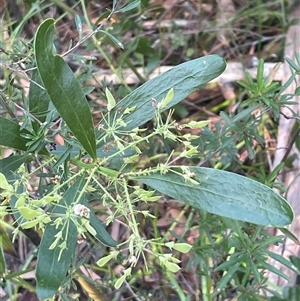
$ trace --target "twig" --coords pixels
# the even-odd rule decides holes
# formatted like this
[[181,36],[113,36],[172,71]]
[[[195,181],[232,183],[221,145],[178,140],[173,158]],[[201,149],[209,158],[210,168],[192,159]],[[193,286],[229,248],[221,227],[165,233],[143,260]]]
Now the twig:
[[139,299],[137,295],[136,295],[127,281],[125,279],[125,282],[124,282],[127,288],[132,295],[132,297],[134,297],[137,301],[141,301],[141,299]]
[[14,101],[14,105],[19,108],[19,109],[23,111],[23,113],[28,115],[39,123],[39,125],[42,125],[42,122],[39,120],[33,115],[28,111],[16,103]]
[[299,137],[300,131],[300,126],[295,133],[293,135],[288,146],[287,145],[286,151],[282,159],[281,158],[281,162],[285,162],[285,161],[287,158],[291,150],[293,145],[298,137]]
[[[300,126],[292,136],[290,140],[289,144],[286,148],[286,151],[282,159],[281,158],[281,162],[285,162],[291,150],[293,145],[298,137],[299,137],[300,131]],[[299,121],[300,121],[300,117],[296,116],[288,116],[282,112],[279,113],[284,117],[289,120],[292,119]]]
[[5,108],[11,117],[14,118],[16,117],[13,111],[12,110],[6,102],[6,101],[8,98],[8,97],[1,89],[0,92],[0,102],[3,107],[4,108]]
[[279,113],[287,119],[294,119],[300,121],[300,117],[296,116],[288,116],[282,112]]
[[111,17],[113,14],[115,10],[115,7],[113,7],[110,14],[109,15],[105,20],[105,21],[100,24],[95,30],[86,36],[84,37],[76,43],[77,44],[68,50],[68,51],[61,55],[62,57],[66,56],[70,53],[74,51],[76,49],[82,44],[98,32],[100,31],[100,30],[107,22]]

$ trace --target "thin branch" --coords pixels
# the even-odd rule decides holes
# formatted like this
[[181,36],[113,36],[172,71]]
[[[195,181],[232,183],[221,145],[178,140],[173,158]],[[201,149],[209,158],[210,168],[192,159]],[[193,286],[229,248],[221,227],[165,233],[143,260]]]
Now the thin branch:
[[125,279],[125,282],[124,282],[128,290],[132,295],[132,297],[136,299],[136,301],[141,301],[141,299],[136,295],[127,281]]
[[3,107],[9,114],[12,118],[16,118],[15,114],[14,113],[7,103],[6,104],[6,99],[7,101],[8,97],[1,89],[0,91],[0,103]]
[[14,105],[20,109],[20,111],[21,109],[26,116],[26,114],[28,115],[39,123],[39,125],[42,125],[42,122],[39,120],[33,115],[28,111],[16,103],[14,101]]
[[289,120],[292,119],[299,121],[300,121],[300,117],[298,116],[288,116],[286,115],[282,112],[280,112],[281,115],[285,117],[285,118]]
[[288,146],[286,147],[286,151],[282,159],[281,158],[281,162],[285,162],[285,161],[290,153],[291,150],[293,145],[298,137],[299,137],[300,131],[300,126],[295,133],[293,135],[290,140],[290,142]]
[[74,51],[76,49],[82,44],[94,35],[101,30],[101,29],[107,22],[110,19],[114,12],[114,9],[112,9],[111,13],[109,15],[105,20],[105,21],[100,24],[95,30],[86,36],[81,39],[81,40],[76,43],[77,44],[68,50],[68,51],[61,55],[62,57],[66,56],[70,53]]

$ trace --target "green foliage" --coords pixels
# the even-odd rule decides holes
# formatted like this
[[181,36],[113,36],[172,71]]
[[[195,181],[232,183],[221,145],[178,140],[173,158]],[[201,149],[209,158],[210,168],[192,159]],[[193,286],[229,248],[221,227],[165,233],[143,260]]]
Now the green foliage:
[[56,109],[74,135],[78,140],[86,152],[94,159],[96,158],[96,148],[95,133],[90,110],[84,94],[71,69],[65,61],[58,55],[53,54],[54,19],[48,19],[41,24],[36,35],[34,47],[37,69],[45,89]]
[[[78,237],[109,246],[111,251],[97,261],[98,268],[106,268],[120,261],[125,254],[122,273],[114,278],[114,286],[117,290],[132,276],[138,263],[142,261],[145,273],[157,266],[162,269],[183,300],[185,295],[172,275],[181,269],[178,253],[194,252],[195,257],[188,263],[199,267],[204,300],[209,300],[226,295],[226,291],[231,284],[239,294],[239,300],[259,300],[258,289],[265,289],[264,271],[269,270],[282,277],[287,278],[282,272],[266,262],[270,256],[294,271],[299,272],[297,265],[267,250],[268,246],[282,242],[283,237],[269,237],[261,226],[285,227],[293,221],[293,211],[289,204],[269,187],[279,187],[273,183],[284,164],[280,164],[270,175],[260,172],[259,182],[222,170],[187,165],[194,158],[208,158],[217,152],[225,164],[235,160],[239,143],[245,146],[251,159],[255,158],[253,140],[263,142],[258,128],[264,120],[260,117],[270,110],[278,118],[281,106],[292,104],[280,94],[285,90],[269,77],[263,78],[264,62],[260,60],[256,83],[246,73],[247,81],[239,83],[250,92],[250,98],[243,103],[236,115],[221,113],[222,121],[216,125],[216,132],[208,128],[209,121],[190,121],[180,124],[175,121],[173,107],[190,94],[221,74],[226,66],[224,59],[217,55],[211,55],[188,61],[148,81],[118,101],[110,89],[105,87],[107,109],[95,126],[91,109],[85,97],[84,88],[65,60],[54,51],[54,19],[47,19],[38,27],[33,46],[34,57],[29,55],[28,66],[36,65],[31,75],[28,99],[24,102],[23,115],[21,120],[7,113],[5,117],[0,116],[0,128],[5,130],[4,135],[0,136],[0,145],[16,150],[11,157],[0,160],[1,218],[13,214],[15,222],[13,233],[14,238],[22,231],[30,229],[41,234],[36,270],[37,294],[41,301],[64,293],[78,273],[77,269],[85,260],[77,262],[76,245]],[[193,247],[173,232],[178,241],[174,243],[165,237],[144,238],[139,228],[142,219],[147,219],[155,223],[156,216],[144,205],[155,204],[161,197],[161,193],[183,202],[201,215],[197,219],[200,235]],[[129,233],[124,241],[116,242],[99,220],[92,203],[96,199],[102,210],[108,212],[105,227],[121,218]],[[176,146],[168,153],[166,148],[159,162],[149,160],[150,167],[141,164],[144,154],[158,141],[162,144]],[[0,253],[0,266],[4,272],[0,276],[9,278],[1,244]],[[134,1],[116,11],[121,13],[140,7],[140,1]],[[81,45],[88,37],[83,37],[81,18],[75,18]],[[112,34],[102,31],[99,26],[90,36],[103,32],[118,46],[123,46]],[[37,178],[37,193],[34,197],[27,188],[33,177]],[[65,146],[55,146],[54,139],[56,134],[60,134],[65,141]],[[200,136],[184,132],[188,129],[203,129]],[[295,72],[293,79],[298,72],[299,65],[288,61]],[[145,123],[151,120],[153,124],[146,129]],[[252,113],[256,110],[261,110],[261,116]],[[144,51],[137,42],[136,49]]]
[[293,219],[293,211],[287,202],[280,196],[275,194],[272,190],[256,181],[252,181],[241,176],[223,171],[198,167],[192,167],[188,168],[183,166],[179,168],[167,166],[167,172],[162,174],[160,173],[155,173],[145,170],[145,175],[134,178],[165,194],[177,199],[181,200],[195,208],[206,210],[208,212],[243,221],[245,221],[260,225],[281,227],[291,223]]

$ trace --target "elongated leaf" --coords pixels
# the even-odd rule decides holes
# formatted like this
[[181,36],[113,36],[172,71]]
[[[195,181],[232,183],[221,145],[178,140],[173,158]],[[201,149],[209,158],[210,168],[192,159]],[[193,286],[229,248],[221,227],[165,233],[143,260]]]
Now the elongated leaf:
[[220,281],[218,282],[213,294],[211,295],[213,296],[217,295],[221,290],[225,288],[226,285],[231,279],[238,269],[240,264],[239,262],[237,263],[236,263],[229,268],[226,274],[222,277]]
[[20,134],[31,134],[25,129],[20,130],[20,128],[19,124],[18,124],[13,121],[0,116],[0,128],[1,132],[0,139],[0,145],[20,150],[27,150],[26,142],[30,141],[20,136]]
[[124,121],[128,123],[124,129],[127,130],[133,129],[147,122],[155,116],[155,110],[152,106],[152,98],[154,98],[158,103],[164,99],[171,88],[175,89],[173,98],[164,109],[165,110],[175,105],[200,87],[218,76],[225,70],[226,64],[223,58],[217,55],[209,55],[179,65],[147,82],[132,92],[120,101],[115,108],[110,112],[113,117],[122,107],[123,111],[127,108],[136,106],[136,109],[130,114],[125,116]]
[[112,42],[116,44],[119,48],[124,49],[124,45],[114,36],[108,32],[106,31],[100,30],[97,32],[101,32],[103,33],[108,37],[109,37]]
[[127,5],[120,9],[119,9],[116,11],[114,12],[116,13],[120,12],[123,13],[133,9],[140,5],[141,1],[139,0],[135,0],[133,1]]
[[[13,252],[13,246],[9,239],[8,242],[5,241],[7,236],[7,238],[9,238],[7,234],[7,233],[3,232],[5,233],[1,233],[0,248],[0,275],[2,278],[4,273],[5,275],[7,272],[6,265],[6,261],[4,255],[4,250],[5,248],[8,249]],[[0,232],[2,232],[2,230],[0,227]],[[7,253],[7,250],[6,251]]]
[[[48,93],[41,87],[42,83],[39,74],[37,70],[34,70],[32,75],[29,92],[29,105],[30,113],[38,119],[39,121],[44,122],[46,119],[46,113],[49,107],[50,99]],[[35,129],[36,133],[40,126],[38,122],[36,120],[33,124],[33,128]]]
[[285,279],[289,282],[291,281],[290,279],[285,273],[274,266],[264,261],[260,261],[261,266],[267,270],[271,271],[272,273],[276,274],[281,277]]
[[[299,286],[296,286],[292,287],[285,287],[283,290],[283,297],[285,298],[278,301],[287,301],[285,300],[292,301],[297,301],[299,300],[300,292],[300,288]],[[276,299],[274,300],[276,301]]]
[[95,229],[97,233],[95,237],[101,242],[105,245],[112,247],[116,247],[117,243],[111,236],[107,231],[104,226],[102,222],[98,219],[96,215],[93,211],[92,209],[87,202],[83,202],[84,205],[91,209],[90,214],[90,222],[91,226]]
[[[76,227],[72,221],[70,221],[68,227],[68,233],[66,236],[66,227],[62,230],[61,227],[55,230],[55,226],[51,225],[46,226],[45,232],[42,238],[38,258],[37,268],[36,272],[37,282],[37,294],[40,300],[44,300],[52,297],[56,293],[58,289],[65,281],[67,272],[69,268],[71,259],[74,255],[77,238],[77,234]],[[54,237],[61,229],[64,237],[68,237],[65,239],[66,245],[66,249],[63,250],[60,259],[58,260],[60,252],[60,248],[57,246],[54,250],[49,250],[50,245],[52,244],[55,238]]]
[[[30,134],[29,130],[24,129],[20,129],[22,128],[18,124],[13,121],[0,116],[0,145],[19,150],[25,151],[29,148],[25,144],[31,141],[29,140],[28,140],[21,136],[21,134]],[[39,151],[39,154],[45,155],[49,154],[45,147]]]
[[[61,225],[57,228],[51,223],[46,226],[44,234],[41,241],[38,257],[36,270],[37,288],[37,296],[42,300],[52,297],[58,289],[65,281],[68,269],[69,269],[71,260],[75,253],[75,248],[77,240],[77,229],[74,223],[70,220],[69,225],[63,229]],[[81,177],[68,189],[64,195],[63,201],[60,202],[59,205],[54,207],[53,212],[62,214],[66,212],[66,206],[71,204],[76,198],[84,186],[85,181],[83,176]],[[64,239],[66,243],[66,249],[64,249],[59,260],[58,261],[60,250],[58,246],[50,251],[49,247],[53,243],[56,234],[62,230]]]
[[288,260],[284,257],[281,255],[275,253],[268,250],[265,251],[269,254],[269,256],[272,258],[276,261],[280,262],[283,266],[284,265],[291,270],[298,274],[300,270],[297,269],[290,260]]
[[58,55],[53,54],[54,24],[54,19],[46,19],[39,27],[35,39],[34,47],[37,66],[43,84],[53,104],[74,135],[78,140],[86,151],[90,154],[92,158],[96,158],[96,147],[95,134],[90,109],[86,99],[82,90],[71,69],[63,59]]
[[[157,173],[134,178],[171,197],[185,202],[193,207],[205,210],[218,215],[265,226],[271,226],[282,227],[291,223],[294,215],[292,209],[287,201],[268,187],[248,178],[239,175],[224,171],[200,167],[191,167],[190,171],[196,175],[192,178],[200,183],[197,185],[185,180],[182,176],[169,172],[164,175]],[[182,170],[178,168],[179,173]]]
[[[279,228],[280,231],[288,238],[295,242],[295,244],[296,244],[300,245],[300,241],[299,241],[298,237],[287,229],[285,228]],[[300,268],[299,269],[300,271]]]
[[[38,255],[38,259],[36,272],[37,282],[37,294],[40,299],[46,299],[53,296],[66,279],[66,275],[69,268],[70,262],[75,253],[75,247],[77,240],[77,229],[75,224],[70,220],[68,228],[62,229],[62,226],[57,227],[51,223],[47,225],[40,245],[40,249]],[[84,186],[85,182],[85,176],[81,176],[65,193],[63,199],[58,205],[54,207],[53,212],[61,215],[66,213],[66,206],[71,205],[74,200],[76,200]],[[116,246],[117,243],[112,238],[106,230],[101,222],[97,218],[93,211],[91,209],[90,216],[90,224],[97,232],[96,236],[103,244],[110,246]],[[62,237],[66,237],[65,241],[67,248],[63,251],[59,260],[58,261],[60,249],[57,247],[49,251],[49,248],[55,239],[55,235],[60,231],[64,231]],[[84,195],[82,195],[80,202],[89,207],[89,206],[84,199]]]
[[11,181],[16,179],[15,178],[18,176],[13,173],[19,168],[19,167],[31,157],[31,155],[27,154],[29,155],[17,155],[8,157],[0,160],[0,172],[4,174],[9,182],[10,179]]

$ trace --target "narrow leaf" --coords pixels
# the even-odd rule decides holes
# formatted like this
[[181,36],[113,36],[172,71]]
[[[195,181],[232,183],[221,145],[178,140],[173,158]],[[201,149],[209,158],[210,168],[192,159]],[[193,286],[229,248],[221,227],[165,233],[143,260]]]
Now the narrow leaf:
[[285,273],[278,269],[274,266],[266,262],[259,261],[262,266],[263,267],[267,270],[271,271],[272,273],[276,274],[281,277],[285,279],[289,282],[291,281],[290,279]]
[[264,84],[263,71],[264,73],[264,60],[262,59],[260,59],[258,64],[257,71],[257,82],[258,88],[258,92],[262,92],[262,91]]
[[26,151],[28,147],[27,148],[26,144],[29,140],[25,139],[19,134],[26,134],[30,135],[30,132],[25,129],[21,130],[19,124],[18,124],[13,121],[0,116],[0,128],[1,132],[0,139],[0,145],[15,149]]
[[92,158],[96,159],[96,144],[95,135],[92,118],[89,106],[82,90],[71,69],[63,59],[58,55],[53,55],[54,23],[54,19],[46,19],[39,27],[35,39],[34,47],[37,66],[43,84],[52,102],[59,113],[70,129],[86,151],[90,154]]
[[141,0],[135,0],[133,1],[127,5],[122,8],[117,10],[116,12],[115,10],[115,13],[119,12],[123,13],[133,9],[139,6],[141,2]]
[[168,92],[166,96],[159,105],[160,110],[162,110],[167,106],[174,96],[174,90],[172,87]]
[[[47,224],[42,239],[39,250],[36,270],[37,288],[37,294],[40,299],[44,300],[53,296],[66,279],[71,260],[75,253],[75,248],[77,240],[77,229],[74,223],[70,219],[67,227],[63,228],[61,224],[58,228],[51,223]],[[65,206],[70,205],[76,198],[84,186],[85,181],[84,177],[80,177],[65,193],[63,199],[58,205],[54,207],[53,212],[62,214],[66,213],[67,208]],[[51,245],[60,231],[62,231],[62,236],[67,247],[61,253],[61,249],[57,246],[52,250],[48,249]]]
[[7,245],[8,243],[8,249],[7,247],[5,251],[7,252],[8,250],[12,252],[13,251],[13,246],[9,239],[8,234],[0,228],[1,239],[0,242],[0,277],[3,277],[7,272],[6,263],[6,259],[4,256],[4,249]]
[[223,290],[228,282],[229,281],[231,280],[234,274],[235,274],[239,267],[240,263],[239,262],[230,267],[226,273],[221,279],[218,283],[214,291],[213,296],[217,295],[221,290]]
[[[77,234],[76,227],[71,220],[68,226],[68,234],[66,234],[66,227],[62,230],[61,227],[57,230],[54,225],[48,224],[46,227],[45,232],[42,239],[38,256],[38,260],[36,273],[37,283],[37,294],[40,299],[44,300],[52,297],[56,293],[58,289],[64,282],[67,276],[67,272],[69,268],[71,259],[74,255],[77,238]],[[60,230],[64,231],[63,232],[63,237],[67,237],[65,241],[67,247],[62,251],[61,256],[60,255],[60,248],[57,247],[52,250],[48,249],[52,243],[54,239],[54,235]],[[61,260],[58,260],[59,256]]]
[[[198,185],[192,183],[185,179],[180,175],[170,172],[166,174],[155,173],[147,176],[134,177],[134,178],[171,197],[185,202],[193,207],[205,210],[209,212],[234,219],[265,226],[271,226],[282,227],[291,223],[294,216],[293,210],[287,201],[268,187],[260,183],[245,177],[232,173],[224,171],[200,167],[190,167],[190,172],[193,176],[193,180],[198,181]],[[176,172],[181,172],[181,168],[175,168]]]
[[284,228],[279,228],[280,231],[288,238],[295,242],[296,244],[300,245],[300,242],[298,238],[291,232],[288,229]]
[[281,255],[275,253],[268,250],[266,250],[270,257],[279,262],[283,265],[284,265],[291,270],[298,274],[299,274],[300,269],[299,271],[296,266],[289,260],[288,260]]
[[291,66],[296,72],[299,68],[295,62],[289,58],[287,57],[285,57],[285,59],[290,66]]
[[114,97],[108,88],[106,87],[105,91],[107,100],[108,102],[107,107],[108,111],[110,111],[115,107],[116,103],[116,101]]
[[90,224],[96,231],[97,232],[95,236],[100,242],[107,246],[114,247],[118,244],[117,243],[111,236],[107,231],[104,226],[102,222],[99,220],[94,212],[87,202],[82,202],[86,207],[90,208]]
[[[41,88],[42,84],[39,74],[37,70],[34,70],[32,76],[30,84],[29,94],[28,99],[29,97],[29,109],[31,114],[36,117],[39,121],[43,123],[46,119],[46,113],[49,107],[50,99],[45,89]],[[33,129],[37,132],[40,126],[38,122],[34,120],[33,125]]]
[[10,187],[10,185],[9,185],[7,180],[4,174],[0,173],[0,189],[8,190]]
[[251,114],[252,112],[262,106],[260,105],[262,104],[256,104],[254,105],[253,105],[248,108],[243,110],[235,116],[234,117],[232,120],[232,122],[236,122],[241,120],[242,119],[243,119]]
[[75,16],[75,20],[76,28],[78,32],[79,36],[79,41],[81,41],[82,37],[82,24],[80,16],[76,14]]
[[119,278],[118,279],[115,283],[114,287],[116,288],[114,289],[119,289],[122,285],[126,279],[126,275],[123,275]]
[[101,32],[104,33],[108,38],[109,36],[109,39],[119,47],[119,48],[124,49],[124,46],[118,39],[108,32],[106,31],[100,30],[97,32]]

